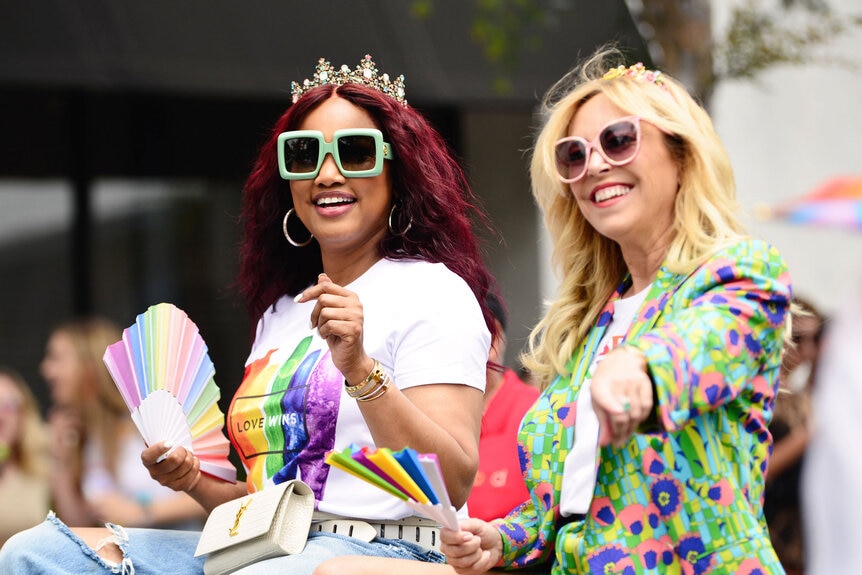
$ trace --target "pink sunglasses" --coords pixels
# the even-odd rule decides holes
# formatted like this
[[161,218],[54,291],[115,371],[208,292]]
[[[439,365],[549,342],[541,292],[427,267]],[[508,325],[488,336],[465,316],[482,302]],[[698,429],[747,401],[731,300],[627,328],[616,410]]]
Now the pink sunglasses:
[[[583,178],[587,171],[591,151],[596,149],[610,165],[620,166],[630,163],[638,154],[641,142],[641,132],[640,123],[643,119],[638,116],[627,116],[614,120],[603,127],[596,138],[591,143],[581,136],[572,136],[559,139],[555,144],[555,159],[559,178],[565,183],[573,183]],[[670,133],[660,127],[658,128],[665,133]]]

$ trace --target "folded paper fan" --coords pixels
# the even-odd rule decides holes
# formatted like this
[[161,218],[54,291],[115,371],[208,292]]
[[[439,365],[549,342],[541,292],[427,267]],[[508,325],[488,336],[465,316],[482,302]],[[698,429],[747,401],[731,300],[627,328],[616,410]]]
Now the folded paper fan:
[[352,445],[342,451],[333,451],[327,454],[326,462],[379,488],[402,500],[417,512],[438,522],[449,529],[459,530],[458,520],[455,508],[451,505],[436,455],[432,454],[420,454],[408,447],[394,453],[388,448],[371,448]]
[[181,445],[196,455],[200,462],[201,471],[230,482],[236,482],[236,469],[228,459],[230,444],[223,431],[224,417],[218,406],[220,391],[214,380],[215,369],[198,329],[183,311],[171,304],[159,303],[138,316],[135,323],[124,330],[121,340],[107,347],[103,359],[129,410],[132,418],[148,446],[165,440],[176,446]]

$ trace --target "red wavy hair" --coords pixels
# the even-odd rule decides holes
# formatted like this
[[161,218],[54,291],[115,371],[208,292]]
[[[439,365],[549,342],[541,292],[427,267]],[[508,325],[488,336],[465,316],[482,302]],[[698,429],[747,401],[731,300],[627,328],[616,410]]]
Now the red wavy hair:
[[380,92],[353,83],[340,86],[324,85],[309,91],[283,113],[260,150],[244,187],[241,216],[244,232],[240,253],[240,268],[237,284],[254,324],[271,304],[285,294],[293,296],[313,283],[323,270],[319,246],[315,240],[303,248],[292,247],[283,236],[282,221],[292,204],[289,182],[280,178],[277,165],[277,138],[280,133],[296,129],[309,113],[334,94],[365,110],[372,118],[394,150],[395,158],[390,167],[394,200],[398,205],[399,221],[406,223],[412,217],[412,226],[407,234],[399,236],[387,231],[379,246],[382,256],[392,259],[417,259],[444,264],[468,284],[481,306],[486,322],[493,335],[497,332],[492,314],[485,303],[488,292],[497,293],[496,283],[486,266],[473,225],[479,224],[492,233],[490,221],[473,194],[463,170],[443,138],[418,111],[401,105]]

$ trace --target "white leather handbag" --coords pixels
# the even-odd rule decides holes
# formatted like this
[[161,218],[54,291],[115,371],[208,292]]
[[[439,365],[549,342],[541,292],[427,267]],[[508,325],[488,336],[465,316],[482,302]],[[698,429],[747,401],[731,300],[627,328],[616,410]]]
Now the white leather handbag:
[[300,480],[291,480],[222,504],[213,509],[206,522],[194,556],[206,555],[204,570],[205,575],[218,575],[227,574],[255,562],[273,557],[298,553],[303,550],[308,535],[314,508],[314,495],[309,486]]

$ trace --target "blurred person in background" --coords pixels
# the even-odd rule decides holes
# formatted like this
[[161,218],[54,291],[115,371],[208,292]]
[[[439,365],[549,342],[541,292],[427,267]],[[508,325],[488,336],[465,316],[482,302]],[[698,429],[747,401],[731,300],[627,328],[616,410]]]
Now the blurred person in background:
[[0,546],[10,536],[19,531],[34,526],[43,520],[48,510],[50,493],[48,479],[46,432],[36,399],[23,377],[15,370],[6,366],[0,366],[0,511]]
[[782,362],[781,384],[783,389],[793,392],[810,392],[814,382],[825,318],[818,308],[809,300],[795,295],[793,299],[791,345],[786,347]]
[[793,298],[791,336],[784,349],[779,380],[779,392],[776,398],[773,419],[769,426],[774,442],[767,472],[764,499],[764,511],[774,548],[788,574],[800,574],[804,572],[804,555],[803,528],[800,497],[800,481],[804,455],[809,441],[811,429],[811,393],[814,382],[822,332],[824,327],[824,317],[811,302],[797,296]]
[[812,425],[802,469],[801,490],[803,525],[805,541],[805,575],[829,575],[855,572],[862,563],[862,525],[859,518],[862,511],[862,490],[859,485],[862,474],[862,461],[856,452],[862,441],[862,420],[859,413],[862,405],[862,290],[857,282],[855,293],[841,304],[840,311],[832,317],[822,340],[816,373],[816,383],[812,390]]
[[479,447],[479,468],[467,503],[470,516],[488,521],[504,516],[515,507],[525,501],[529,496],[521,473],[517,441],[517,432],[523,416],[539,395],[539,389],[522,381],[514,370],[503,365],[506,349],[507,313],[502,300],[491,293],[487,299],[488,305],[497,322],[499,329],[492,342],[486,373],[486,385],[484,397],[482,424]]
[[73,525],[96,526],[108,521],[131,526],[159,527],[191,524],[200,525],[205,517],[202,507],[186,494],[177,493],[153,480],[141,463],[140,453],[146,448],[125,404],[102,359],[107,346],[121,339],[122,333],[119,327],[105,318],[92,317],[71,320],[56,327],[50,334],[39,370],[50,388],[52,404],[48,417],[53,465],[50,475],[54,510],[61,519]]

